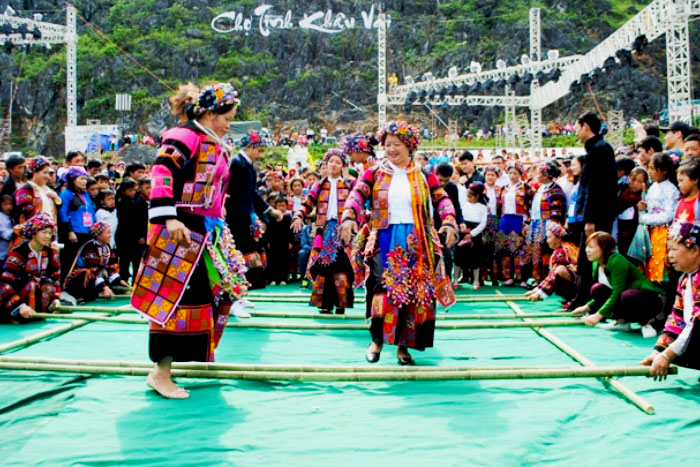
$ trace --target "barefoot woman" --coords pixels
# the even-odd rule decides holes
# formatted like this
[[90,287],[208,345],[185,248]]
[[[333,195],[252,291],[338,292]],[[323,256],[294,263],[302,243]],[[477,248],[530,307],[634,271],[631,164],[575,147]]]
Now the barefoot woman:
[[[160,325],[151,315],[149,347],[150,359],[156,363],[147,380],[149,385],[166,398],[183,399],[189,397],[188,392],[174,384],[171,378],[171,362],[176,361],[213,361],[214,352],[223,331],[232,300],[238,299],[247,285],[241,277],[245,270],[241,266],[242,259],[233,246],[231,234],[223,224],[223,205],[229,177],[229,152],[222,140],[235,114],[238,103],[237,93],[229,83],[209,85],[201,90],[191,84],[180,86],[178,93],[170,99],[174,114],[180,115],[183,124],[167,131],[163,136],[152,172],[153,178],[149,219],[160,235],[152,235],[148,257],[141,266],[143,282],[136,283],[132,304],[142,311],[167,300],[177,304],[167,320]],[[187,251],[193,243],[193,233],[210,236],[198,261],[192,255],[193,267],[182,270],[183,261],[174,256],[187,257]],[[167,254],[167,245],[160,239],[165,237],[178,243],[177,249],[170,248],[171,256]],[[164,251],[160,257],[152,256],[160,241]],[[155,282],[162,282],[155,299],[151,292]],[[158,226],[166,226],[167,236]],[[166,271],[165,277],[157,271]]]

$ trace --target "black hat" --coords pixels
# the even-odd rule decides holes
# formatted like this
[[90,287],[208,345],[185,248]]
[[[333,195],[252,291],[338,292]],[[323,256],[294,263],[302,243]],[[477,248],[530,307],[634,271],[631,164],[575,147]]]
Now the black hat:
[[683,138],[687,137],[691,132],[691,127],[686,123],[681,121],[677,121],[672,123],[669,127],[659,128],[660,131],[666,132],[671,131],[675,132],[680,131],[682,134]]

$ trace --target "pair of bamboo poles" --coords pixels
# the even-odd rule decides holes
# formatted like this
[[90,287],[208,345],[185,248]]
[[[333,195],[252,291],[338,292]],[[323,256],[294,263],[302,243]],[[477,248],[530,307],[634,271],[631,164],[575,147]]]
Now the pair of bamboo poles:
[[[441,368],[326,367],[270,365],[180,364],[174,367],[173,375],[178,377],[261,380],[310,381],[336,382],[341,381],[431,381],[485,379],[577,378],[582,377],[603,378],[604,382],[649,415],[654,412],[654,407],[614,378],[618,376],[650,376],[649,367],[597,367],[593,363],[542,327],[581,325],[581,321],[537,322],[531,318],[563,316],[574,316],[568,313],[542,313],[526,314],[513,302],[512,297],[501,294],[493,297],[477,296],[475,301],[505,301],[517,315],[447,315],[452,319],[466,320],[483,319],[521,319],[523,322],[497,323],[441,323],[436,327],[446,329],[478,329],[512,327],[529,327],[583,366],[579,367],[555,367],[539,368],[505,367],[472,368],[464,367]],[[149,363],[37,359],[0,356],[0,369],[119,375],[146,375],[151,367]],[[125,323],[147,323],[143,320],[115,317],[107,315],[77,315],[36,314],[51,319],[72,319],[74,323],[0,347],[0,354],[66,332],[94,321],[101,321]],[[249,327],[261,329],[367,329],[366,325],[330,325],[319,323],[307,323],[303,328],[300,324],[270,323],[228,323],[233,327]],[[253,316],[264,317],[347,319],[363,319],[358,315],[319,315],[307,313],[288,314],[258,312]],[[56,307],[59,313],[79,311],[95,313],[135,313],[131,308],[87,307]],[[672,367],[669,374],[677,374],[677,368]]]

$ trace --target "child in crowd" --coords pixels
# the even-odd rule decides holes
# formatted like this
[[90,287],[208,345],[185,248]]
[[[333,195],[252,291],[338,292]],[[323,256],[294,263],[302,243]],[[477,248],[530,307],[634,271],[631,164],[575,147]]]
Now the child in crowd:
[[618,194],[617,207],[618,216],[617,219],[617,233],[618,251],[633,262],[637,261],[628,256],[628,251],[637,229],[639,222],[639,216],[638,203],[642,200],[642,195],[646,192],[648,181],[648,175],[645,169],[641,167],[636,167],[630,171],[628,178],[628,185]]
[[83,167],[70,167],[65,174],[66,189],[60,193],[61,205],[58,213],[59,227],[59,241],[65,245],[60,255],[61,263],[61,274],[64,275],[69,269],[75,258],[80,247],[90,239],[90,229],[95,221],[95,206],[87,192],[87,173]]
[[492,286],[498,286],[498,280],[499,270],[497,258],[495,252],[500,212],[500,201],[502,192],[502,188],[497,184],[500,179],[500,168],[495,165],[491,166],[487,166],[484,170],[485,186],[485,193],[488,200],[487,205],[488,211],[487,224],[481,236],[484,250],[484,261],[481,270],[481,283],[483,283],[490,274]]
[[646,194],[646,199],[639,202],[638,207],[640,211],[639,222],[648,228],[651,242],[652,254],[646,268],[646,276],[651,280],[657,283],[663,282],[666,277],[666,241],[669,227],[674,217],[680,192],[675,185],[675,169],[674,162],[667,153],[657,153],[652,156],[649,165],[649,176],[653,183]]
[[521,286],[528,286],[524,281],[522,267],[525,261],[524,238],[529,220],[530,207],[533,195],[532,188],[521,180],[525,172],[523,166],[518,162],[509,164],[507,170],[510,182],[503,190],[501,200],[501,209],[502,215],[500,219],[497,243],[497,252],[501,260],[501,274],[506,286],[511,286],[517,281],[522,281]]
[[96,180],[92,176],[87,178],[86,186],[87,192],[94,205],[97,206],[96,199],[100,188]]
[[[442,163],[435,166],[433,170],[440,183],[441,188],[443,188],[450,198],[455,209],[457,223],[461,228],[466,229],[463,217],[458,185],[451,181],[454,174],[454,169],[452,165],[447,163]],[[445,272],[447,277],[451,277],[452,273],[454,253],[454,247],[448,248],[445,242],[445,237],[440,234],[440,239],[442,246],[443,258],[445,266]],[[433,209],[433,225],[436,230],[440,229],[443,224],[438,211]]]
[[295,212],[300,209],[303,199],[303,195],[304,183],[302,179],[298,177],[293,177],[289,182],[289,184],[291,195],[290,194],[291,211]]
[[115,297],[112,288],[117,285],[128,287],[128,284],[120,279],[118,268],[118,259],[109,246],[112,237],[111,228],[106,222],[96,221],[91,230],[92,239],[82,246],[74,263],[65,280],[65,291],[79,301],[85,302],[94,300],[100,296],[109,299]]
[[283,214],[280,220],[271,219],[268,225],[265,234],[265,243],[267,244],[268,258],[267,278],[270,285],[286,285],[288,278],[290,267],[290,256],[293,240],[293,234],[291,230],[291,225],[292,219],[291,214],[288,210],[288,198],[282,194],[271,200],[272,206]]
[[94,176],[98,188],[98,192],[105,190],[109,190],[113,192],[112,188],[110,184],[110,178],[107,174],[103,173],[99,173]]
[[[115,200],[118,222],[118,226],[115,238],[117,249],[119,252],[119,269],[122,280],[128,282],[131,276],[130,267],[134,267],[133,274],[135,275],[138,270],[140,258],[139,251],[139,244],[145,246],[145,234],[144,230],[147,229],[147,225],[139,225],[144,221],[138,219],[134,208],[136,199],[138,195],[137,186],[137,182],[133,179],[129,177],[125,177],[122,181],[117,190]],[[143,243],[139,243],[143,238]]]
[[698,196],[700,193],[699,182],[700,184],[700,161],[694,157],[683,162],[677,170],[677,176],[678,186],[681,196],[681,198],[675,213],[675,219],[684,222],[691,222],[700,221],[700,214],[698,211]]
[[312,249],[313,239],[313,234],[316,230],[315,218],[315,214],[310,214],[305,220],[305,224],[300,233],[300,249],[298,255],[298,269],[299,275],[302,279],[301,284],[301,288],[308,288],[309,284],[309,280],[306,276],[307,264]]
[[7,194],[0,197],[0,265],[4,262],[8,252],[10,241],[13,235],[13,224],[11,215],[13,207],[13,200],[12,196]]
[[118,219],[115,207],[115,196],[112,191],[107,189],[108,190],[102,190],[98,193],[97,200],[97,204],[99,208],[96,213],[96,217],[97,221],[105,222],[110,226],[111,234],[111,238],[109,244],[113,251],[116,249],[115,235],[118,227]]
[[[479,290],[481,286],[480,279],[480,269],[483,262],[483,248],[481,234],[487,225],[488,210],[484,184],[480,182],[473,182],[467,190],[467,202],[462,211],[466,228],[463,239],[457,245],[455,252],[455,264],[467,274],[471,272],[473,279],[472,286],[475,291]],[[452,287],[458,288],[458,283],[459,272],[456,266],[455,271],[455,280]]]

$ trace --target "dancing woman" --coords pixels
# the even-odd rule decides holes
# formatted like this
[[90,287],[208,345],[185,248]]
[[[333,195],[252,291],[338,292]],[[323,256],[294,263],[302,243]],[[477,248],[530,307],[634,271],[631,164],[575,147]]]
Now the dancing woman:
[[132,304],[151,318],[149,354],[155,365],[146,382],[163,397],[177,399],[189,398],[189,393],[174,384],[171,378],[171,362],[176,361],[214,361],[214,352],[222,335],[233,300],[240,298],[246,289],[243,260],[233,245],[232,236],[223,221],[223,206],[229,178],[230,148],[222,141],[236,112],[239,101],[235,89],[228,83],[213,84],[201,89],[190,83],[179,87],[177,94],[170,98],[173,113],[180,116],[182,124],[165,132],[152,170],[153,180],[149,218],[154,227],[149,239],[149,251],[141,265],[135,284]]
[[447,247],[454,245],[456,238],[455,212],[451,201],[433,174],[425,175],[411,158],[419,144],[419,131],[405,122],[391,122],[380,134],[379,139],[385,150],[386,159],[365,172],[357,182],[348,199],[342,216],[341,239],[348,245],[364,213],[366,201],[371,205],[370,232],[364,247],[356,243],[354,249],[363,251],[363,255],[353,255],[353,260],[364,259],[369,265],[366,283],[368,302],[367,318],[371,320],[370,332],[372,341],[366,352],[366,359],[371,363],[378,362],[383,343],[397,345],[397,357],[401,365],[413,365],[414,361],[407,348],[422,350],[432,346],[435,326],[436,288],[440,285],[440,292],[452,293],[449,281],[444,275],[444,268],[440,260],[440,243],[432,226],[431,209],[438,209],[443,224],[439,232],[445,234]]
[[296,233],[302,231],[304,220],[315,208],[317,232],[313,244],[307,268],[307,277],[314,281],[310,304],[319,308],[321,313],[328,314],[335,306],[337,314],[343,314],[346,308],[352,308],[354,298],[352,286],[354,279],[352,268],[348,257],[340,242],[338,220],[342,215],[347,198],[353,185],[353,179],[341,177],[343,169],[348,166],[348,158],[338,149],[331,149],[325,155],[323,161],[329,167],[329,175],[313,186],[305,199],[300,210],[296,212],[292,230]]

